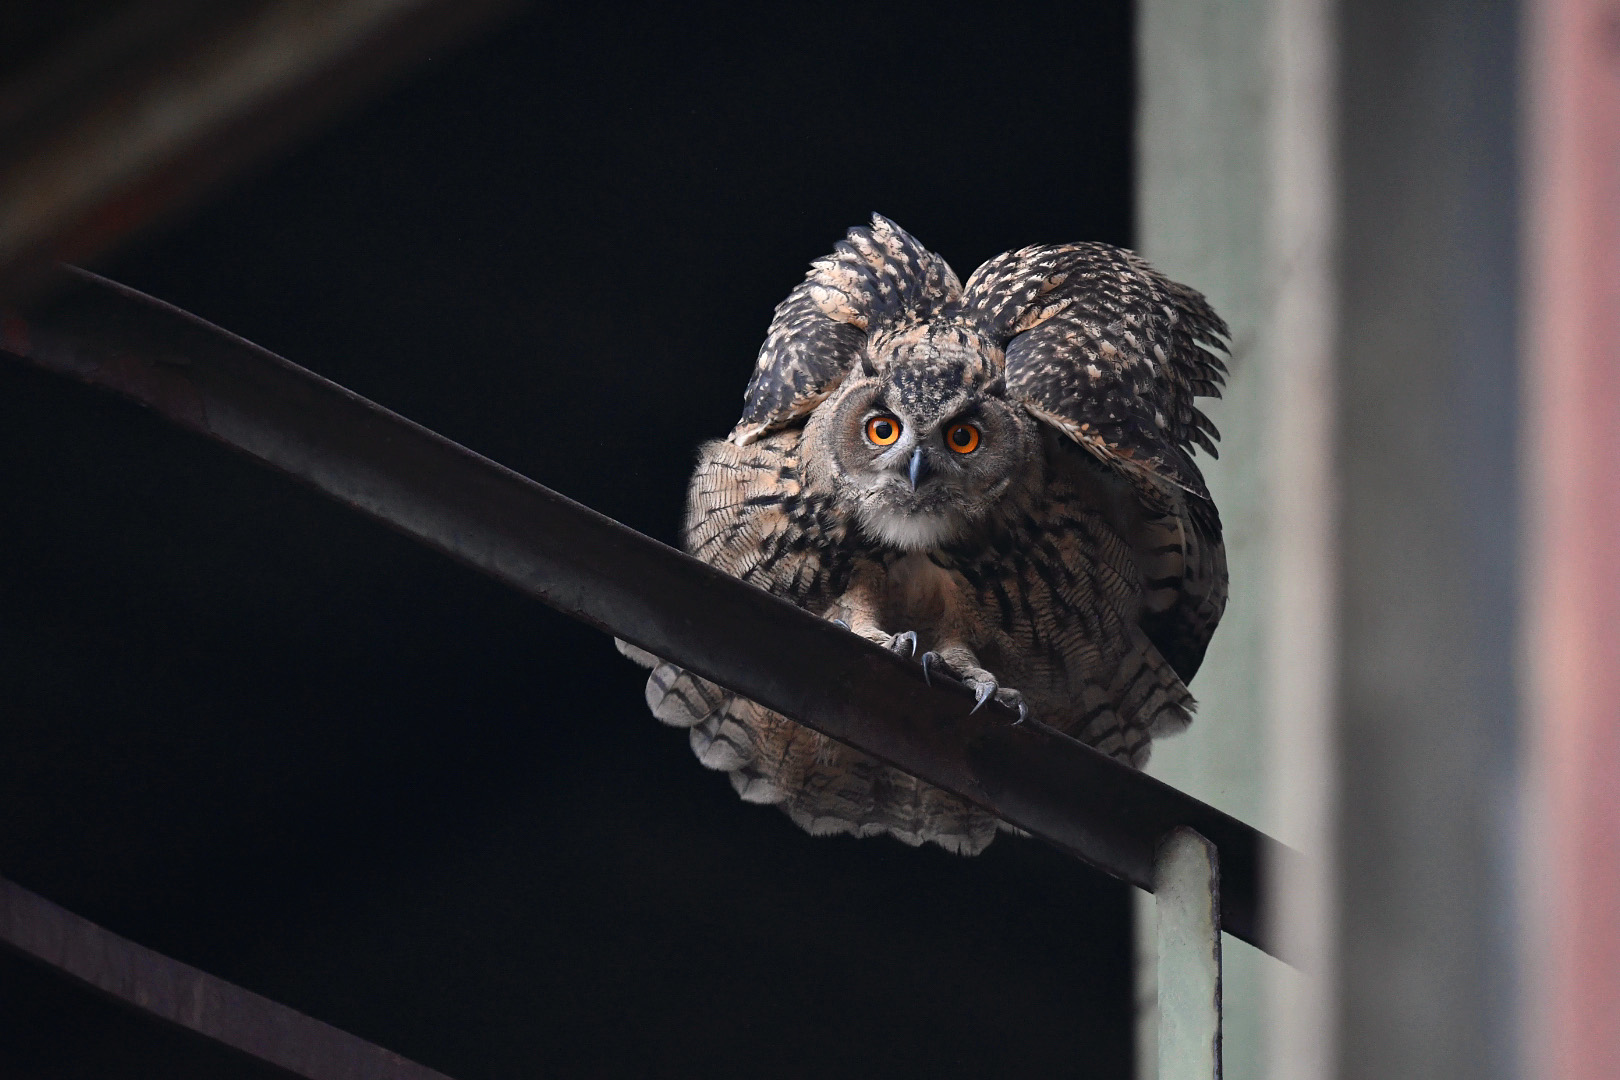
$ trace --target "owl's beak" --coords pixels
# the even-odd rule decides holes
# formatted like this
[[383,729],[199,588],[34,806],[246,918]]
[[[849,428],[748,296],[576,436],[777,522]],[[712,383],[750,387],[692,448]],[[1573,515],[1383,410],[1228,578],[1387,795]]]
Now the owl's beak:
[[915,491],[920,481],[930,473],[931,469],[924,457],[922,447],[917,447],[909,459],[909,477],[911,489]]

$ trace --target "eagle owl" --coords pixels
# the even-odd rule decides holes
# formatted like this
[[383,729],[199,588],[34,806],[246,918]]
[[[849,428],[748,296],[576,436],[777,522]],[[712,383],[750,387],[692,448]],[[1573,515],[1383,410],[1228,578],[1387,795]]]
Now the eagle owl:
[[[1187,689],[1225,606],[1227,579],[1219,518],[1191,452],[1195,445],[1214,455],[1217,433],[1193,399],[1219,394],[1226,328],[1199,293],[1164,278],[1131,251],[1096,243],[1028,247],[991,258],[962,284],[946,262],[881,215],[819,260],[775,312],[734,431],[702,448],[688,498],[684,543],[697,558],[920,662],[927,676],[945,674],[971,687],[979,705],[994,697],[1136,767],[1145,763],[1153,736],[1184,729],[1194,704]],[[646,699],[658,719],[690,730],[691,745],[703,765],[726,772],[743,800],[779,806],[811,833],[889,834],[912,845],[930,841],[962,854],[978,853],[994,838],[999,822],[988,812],[623,643],[624,652],[652,668]]]

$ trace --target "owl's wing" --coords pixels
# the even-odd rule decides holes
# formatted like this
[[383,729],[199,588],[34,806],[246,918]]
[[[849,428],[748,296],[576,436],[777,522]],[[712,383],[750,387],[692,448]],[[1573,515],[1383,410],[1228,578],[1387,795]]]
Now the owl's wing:
[[1226,602],[1227,574],[1219,517],[1192,454],[1194,445],[1215,456],[1216,428],[1194,404],[1197,396],[1217,397],[1227,368],[1212,349],[1224,350],[1228,329],[1200,293],[1163,277],[1133,252],[1103,244],[1028,247],[996,257],[976,270],[965,287],[963,306],[989,340],[1005,349],[1007,392],[1043,421],[1059,429],[1130,483],[1143,510],[1138,534],[1132,537],[1144,581],[1142,628],[1185,682],[1197,671]]
[[961,284],[948,264],[887,218],[874,214],[871,225],[852,228],[830,255],[813,263],[804,280],[777,308],[745,395],[745,410],[730,440],[742,446],[807,414],[833,391],[851,370],[866,361],[866,343],[872,334],[927,320],[961,297]]
[[1102,459],[1131,472],[1142,470],[1206,501],[1209,494],[1190,452],[1195,445],[1215,456],[1216,428],[1194,404],[1195,396],[1218,397],[1226,368],[1210,348],[1223,349],[1227,328],[1199,293],[1162,276],[1131,251],[1099,243],[1028,247],[998,256],[976,270],[965,287],[964,306],[989,340],[1005,348],[1007,393]]
[[1130,539],[1137,555],[1144,585],[1143,605],[1138,624],[1184,682],[1190,682],[1199,668],[1227,601],[1228,577],[1220,520],[1213,502],[1176,492],[1168,493],[1137,484],[1137,493],[1145,511],[1138,530]]

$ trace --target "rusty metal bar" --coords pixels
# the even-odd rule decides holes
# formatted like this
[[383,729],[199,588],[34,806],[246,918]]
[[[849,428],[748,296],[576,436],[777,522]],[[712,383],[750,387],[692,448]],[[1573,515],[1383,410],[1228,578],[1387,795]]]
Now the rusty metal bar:
[[1190,828],[1177,827],[1160,844],[1154,869],[1158,990],[1158,1080],[1220,1080],[1222,1073],[1222,977],[1220,920],[1221,902],[1221,867],[1216,846]]
[[268,999],[127,940],[64,909],[4,878],[0,878],[0,944],[46,965],[145,1014],[200,1035],[309,1080],[450,1080],[443,1074]]
[[1177,826],[1189,826],[1218,846],[1224,875],[1222,927],[1239,938],[1275,952],[1260,905],[1262,876],[1297,854],[1249,826],[1036,722],[1013,728],[1014,712],[1001,706],[970,715],[971,694],[958,684],[924,684],[918,666],[625,527],[295,365],[171,306],[83,271],[70,271],[70,285],[25,315],[11,311],[0,322],[0,350],[40,367],[128,396],[181,426],[229,445],[588,624],[603,629],[976,803],[1117,878],[1151,891],[1158,841]]
[[83,260],[190,199],[231,171],[309,127],[342,102],[361,96],[394,72],[454,40],[511,6],[511,0],[141,0],[89,25],[0,85],[0,295],[14,299],[36,289],[58,260]]

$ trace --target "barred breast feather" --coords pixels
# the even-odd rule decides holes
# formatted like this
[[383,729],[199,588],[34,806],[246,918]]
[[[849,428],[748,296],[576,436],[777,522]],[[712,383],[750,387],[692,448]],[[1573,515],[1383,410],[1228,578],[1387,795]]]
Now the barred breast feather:
[[[1128,537],[1143,525],[1130,494],[1114,476],[1074,448],[1054,442],[1058,465],[1038,504],[1016,508],[991,547],[943,550],[930,560],[940,572],[955,575],[982,616],[985,663],[1024,691],[1041,719],[1131,765],[1145,764],[1153,737],[1178,731],[1189,723],[1192,699],[1183,682],[1141,626],[1143,566]],[[908,843],[932,842],[965,855],[980,851],[996,836],[997,819],[976,807],[696,676],[625,645],[625,653],[654,668],[647,684],[647,704],[659,720],[688,730],[693,752],[705,766],[725,772],[744,801],[778,806],[813,834],[889,835]],[[706,445],[689,491],[686,543],[691,553],[735,576],[822,615],[831,610],[857,566],[896,558],[851,533],[840,514],[804,492],[797,453],[802,429],[788,429],[745,447],[721,440]]]
[[[995,836],[997,820],[973,805],[622,642],[620,651],[653,669],[645,692],[653,716],[672,726],[689,729],[692,749],[702,765],[726,773],[743,801],[778,806],[811,834],[890,835],[915,846],[929,840],[964,855],[979,852]],[[797,470],[800,428],[776,433],[744,448],[723,440],[705,444],[690,488],[685,537],[689,552],[728,573],[820,614],[832,605],[843,590],[857,561],[873,558],[833,509],[806,495]]]

